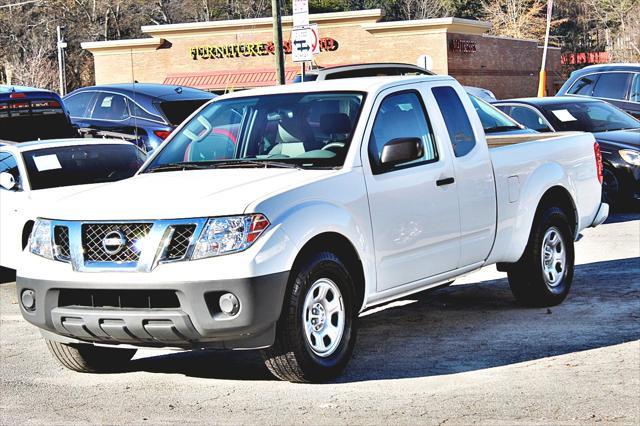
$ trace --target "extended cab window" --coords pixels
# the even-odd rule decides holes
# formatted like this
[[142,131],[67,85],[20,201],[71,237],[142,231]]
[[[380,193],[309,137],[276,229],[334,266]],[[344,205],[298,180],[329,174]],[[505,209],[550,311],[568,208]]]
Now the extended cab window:
[[12,175],[17,183],[21,182],[20,181],[20,176],[17,163],[15,157],[11,154],[7,152],[0,151],[0,173],[8,173]]
[[391,95],[384,99],[379,108],[373,127],[369,143],[369,153],[373,170],[381,170],[381,157],[383,146],[394,139],[407,138],[418,138],[422,141],[424,154],[421,158],[395,166],[395,168],[402,168],[408,165],[421,164],[438,159],[431,130],[418,94],[414,92],[405,92]]
[[432,91],[444,119],[453,148],[456,157],[462,157],[469,153],[475,146],[476,142],[472,127],[468,118],[468,114],[455,90],[451,87],[447,86],[441,87],[434,87]]

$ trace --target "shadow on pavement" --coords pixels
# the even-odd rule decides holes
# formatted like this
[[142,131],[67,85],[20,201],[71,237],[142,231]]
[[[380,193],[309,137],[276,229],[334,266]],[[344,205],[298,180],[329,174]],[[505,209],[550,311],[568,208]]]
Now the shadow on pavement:
[[0,284],[14,282],[16,278],[16,272],[15,270],[2,267],[0,267]]
[[618,223],[634,221],[640,221],[640,212],[628,209],[625,211],[619,211],[611,212],[609,216],[605,222],[605,224]]
[[[489,368],[622,343],[640,339],[640,259],[632,258],[599,262],[577,266],[571,294],[563,304],[549,309],[526,309],[515,304],[506,279],[487,281],[480,284],[454,286],[436,291],[420,293],[403,299],[402,306],[387,305],[387,308],[361,317],[359,334],[353,358],[339,382],[349,382],[442,375]],[[235,352],[181,352],[180,353],[137,360],[132,365],[133,369],[161,373],[177,373],[195,377],[242,380],[272,380],[257,351]]]

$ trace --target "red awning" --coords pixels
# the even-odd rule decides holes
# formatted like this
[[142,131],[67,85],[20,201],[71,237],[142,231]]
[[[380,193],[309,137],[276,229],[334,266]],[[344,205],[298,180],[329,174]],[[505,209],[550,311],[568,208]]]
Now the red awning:
[[[276,85],[276,72],[272,69],[254,69],[245,71],[218,71],[186,73],[176,73],[168,74],[164,81],[164,84],[177,85],[196,88],[206,90],[224,90],[241,89]],[[285,69],[285,78],[287,82],[291,82],[298,73],[298,68]]]

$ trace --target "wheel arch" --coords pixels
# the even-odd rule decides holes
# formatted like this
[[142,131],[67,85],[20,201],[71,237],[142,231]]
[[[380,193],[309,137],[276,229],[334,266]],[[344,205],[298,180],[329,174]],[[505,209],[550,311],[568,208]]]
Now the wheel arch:
[[351,274],[354,280],[355,286],[356,306],[360,309],[364,303],[366,279],[363,264],[359,254],[354,244],[345,236],[337,232],[324,232],[314,236],[305,243],[299,251],[294,261],[292,269],[294,269],[310,255],[324,250],[331,251],[344,261],[347,268]]

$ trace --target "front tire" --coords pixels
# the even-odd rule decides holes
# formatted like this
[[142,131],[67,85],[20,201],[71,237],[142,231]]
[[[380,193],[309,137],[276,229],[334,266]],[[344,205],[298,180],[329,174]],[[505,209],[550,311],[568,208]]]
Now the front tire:
[[528,243],[524,253],[518,262],[510,268],[508,274],[509,284],[513,294],[517,301],[524,306],[541,307],[559,305],[567,296],[571,287],[574,270],[574,253],[573,236],[566,214],[558,207],[548,207],[535,218]]
[[602,201],[612,206],[616,205],[619,201],[621,192],[621,187],[620,182],[614,171],[608,167],[604,167],[603,170],[602,195]]
[[291,280],[285,299],[282,313],[277,325],[275,342],[273,346],[262,351],[265,364],[272,374],[281,379],[293,382],[322,382],[335,378],[343,371],[351,356],[356,340],[356,324],[357,314],[354,297],[354,283],[351,275],[343,262],[333,253],[326,251],[311,255],[292,271]]
[[73,371],[85,373],[96,373],[117,372],[124,371],[136,352],[136,349],[125,349],[102,347],[96,346],[89,344],[66,344],[46,339],[46,343],[49,350],[53,356],[63,367]]

